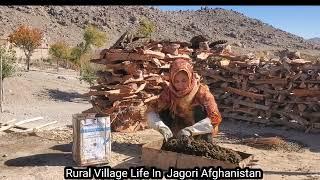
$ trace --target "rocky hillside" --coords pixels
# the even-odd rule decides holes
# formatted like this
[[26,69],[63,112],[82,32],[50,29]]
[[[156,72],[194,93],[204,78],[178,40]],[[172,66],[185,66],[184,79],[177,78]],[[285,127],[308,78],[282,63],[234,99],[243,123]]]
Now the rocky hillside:
[[314,43],[320,45],[320,38],[312,38],[308,40],[310,43]]
[[228,40],[241,47],[250,48],[271,48],[315,49],[314,45],[300,37],[275,28],[258,20],[250,18],[240,13],[233,11],[221,9],[215,9],[191,11],[162,11],[154,7],[140,6],[41,6],[0,6],[0,32],[4,37],[19,25],[24,24],[40,27],[45,33],[50,43],[62,39],[66,40],[71,44],[78,43],[82,37],[83,28],[88,24],[96,24],[108,33],[109,39],[107,46],[115,42],[118,37],[125,31],[134,27],[138,24],[140,18],[146,17],[156,23],[157,29],[153,38],[159,39],[182,40],[188,41],[195,35],[202,34],[212,41],[222,39]]

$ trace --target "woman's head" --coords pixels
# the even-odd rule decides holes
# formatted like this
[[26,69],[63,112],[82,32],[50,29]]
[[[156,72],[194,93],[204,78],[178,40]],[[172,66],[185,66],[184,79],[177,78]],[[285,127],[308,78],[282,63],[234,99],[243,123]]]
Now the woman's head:
[[170,81],[172,90],[175,90],[178,95],[181,96],[185,95],[191,91],[195,83],[193,68],[189,61],[184,59],[178,59],[173,62],[172,63],[170,69]]
[[177,91],[181,91],[188,88],[188,87],[190,83],[190,78],[189,80],[188,73],[186,71],[182,70],[180,71],[174,76],[173,83],[174,86]]

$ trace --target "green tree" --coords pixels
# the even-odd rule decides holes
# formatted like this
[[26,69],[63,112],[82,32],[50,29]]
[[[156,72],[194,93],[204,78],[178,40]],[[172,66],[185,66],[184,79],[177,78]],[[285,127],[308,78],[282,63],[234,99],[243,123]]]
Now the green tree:
[[3,80],[8,77],[14,74],[15,70],[14,65],[13,65],[16,60],[15,50],[10,49],[7,51],[4,47],[0,47],[0,76],[1,74],[0,83],[0,111],[3,112],[3,97],[4,87]]
[[15,71],[14,63],[16,60],[16,53],[13,49],[9,49],[7,52],[6,49],[2,47],[0,47],[0,56],[2,59],[2,79],[4,79],[13,75]]
[[156,27],[154,23],[146,18],[144,18],[140,21],[140,25],[137,32],[137,36],[140,37],[138,36],[147,37],[151,37],[152,33],[155,31]]
[[68,56],[69,51],[69,47],[65,42],[61,41],[60,41],[50,46],[49,53],[51,55],[56,59],[57,65],[57,72],[59,69],[59,61],[61,60],[65,60],[67,59],[69,55]]
[[97,27],[90,25],[88,27],[87,26],[83,35],[83,38],[85,42],[83,49],[84,54],[85,53],[89,51],[91,46],[99,47],[103,46],[106,41],[106,37],[107,39],[105,32],[104,32],[100,30]]
[[90,25],[89,26],[85,28],[83,36],[83,42],[82,42],[78,44],[74,47],[70,49],[69,53],[68,60],[77,66],[80,70],[80,76],[81,76],[80,80],[83,80],[91,84],[96,78],[95,76],[95,72],[94,68],[91,67],[89,62],[91,55],[90,57],[90,52],[92,47],[99,47],[103,46],[107,39],[106,33],[100,30],[97,27]]
[[99,47],[101,47],[106,41],[107,37],[105,32],[101,31],[97,28],[95,26],[89,25],[90,26],[86,27],[84,32],[83,37],[84,42],[82,42],[78,44],[74,47],[70,49],[69,56],[69,58],[68,58],[71,62],[80,67],[81,67],[82,62],[81,61],[83,55],[89,52],[90,52],[92,46]]

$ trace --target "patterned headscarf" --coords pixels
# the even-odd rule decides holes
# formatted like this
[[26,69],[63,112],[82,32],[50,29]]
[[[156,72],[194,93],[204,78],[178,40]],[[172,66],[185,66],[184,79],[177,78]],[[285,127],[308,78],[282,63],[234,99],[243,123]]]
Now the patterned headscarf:
[[[189,94],[196,85],[197,81],[194,73],[192,65],[190,64],[188,60],[184,59],[177,59],[171,64],[170,69],[170,81],[169,88],[172,93],[178,98],[184,97],[185,96]],[[181,91],[177,91],[174,86],[174,80],[175,76],[181,71],[183,71],[187,73],[189,84],[188,88],[185,88],[187,89]]]

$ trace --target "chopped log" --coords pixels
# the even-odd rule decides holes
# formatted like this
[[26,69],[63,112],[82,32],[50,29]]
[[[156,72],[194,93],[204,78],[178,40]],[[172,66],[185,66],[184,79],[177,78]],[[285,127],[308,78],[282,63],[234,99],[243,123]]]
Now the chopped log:
[[266,124],[264,123],[269,123],[269,120],[255,117],[250,117],[241,115],[233,114],[223,114],[223,116],[222,114],[223,118],[230,118],[240,120],[252,122],[261,123]]
[[257,117],[258,114],[256,110],[255,112],[252,108],[239,108],[235,109],[232,109],[232,111],[236,112],[240,112],[252,115],[253,116]]
[[154,58],[160,59],[164,59],[165,58],[165,54],[161,52],[149,50],[144,50],[140,53],[144,55],[149,55],[153,57]]
[[228,79],[218,75],[211,75],[208,77],[219,80],[226,82],[231,82],[231,83],[235,82],[235,80],[228,78]]
[[180,58],[190,60],[191,61],[192,60],[189,55],[184,54],[180,54],[176,55],[166,54],[166,57],[164,57],[168,60],[172,60]]
[[263,105],[249,102],[241,100],[238,100],[235,102],[241,105],[244,105],[245,106],[254,108],[264,110],[266,111],[270,109],[270,107],[268,106]]
[[302,59],[292,59],[294,60],[290,60],[289,63],[292,64],[302,64],[311,63],[311,61]]
[[302,76],[303,72],[302,71],[298,71],[300,72],[296,74],[292,79],[294,81],[298,79]]
[[303,113],[302,116],[307,118],[311,119],[311,122],[320,122],[320,112],[315,112],[311,113],[310,112],[306,113]]
[[304,70],[320,70],[320,65],[314,64],[310,65],[312,64],[306,64],[302,66],[301,69]]
[[145,88],[147,83],[144,83],[140,85],[138,89],[134,92],[135,94],[140,92],[141,91]]
[[182,49],[178,49],[178,53],[180,54],[184,54],[191,55],[193,51],[193,49],[188,49],[190,48],[186,47]]
[[157,96],[153,96],[144,100],[144,103],[147,103],[151,101],[155,100],[159,98],[159,95],[155,95]]
[[241,72],[235,69],[233,69],[229,67],[221,67],[221,68],[229,71],[233,73],[242,74],[240,75],[251,76],[249,75],[255,76],[255,74],[245,72]]
[[172,43],[168,43],[170,44],[165,44],[164,43],[162,52],[166,53],[167,54],[178,55],[178,49],[180,48],[180,44]]
[[160,58],[156,55],[150,54],[142,54],[127,52],[116,52],[110,53],[112,52],[107,52],[105,56],[105,59],[100,61],[100,63],[102,62],[109,63],[113,61],[120,61],[118,60],[127,61],[127,60],[134,61],[151,61],[153,57],[154,58]]
[[225,87],[224,90],[243,96],[252,98],[262,100],[264,100],[264,95],[260,94],[253,93],[238,89],[230,87]]
[[298,89],[294,89],[292,92],[294,96],[300,97],[311,96],[320,96],[320,91],[316,90],[299,89]]
[[220,61],[220,66],[228,66],[230,64],[230,60],[225,59]]
[[124,81],[123,84],[126,84],[136,82],[141,82],[145,81],[142,75],[138,78],[136,80],[135,78],[131,78]]
[[263,84],[267,84],[280,85],[285,85],[287,84],[287,80],[285,79],[270,79],[266,80],[262,80],[248,81],[250,83],[259,85]]
[[306,105],[302,104],[298,104],[298,109],[300,112],[304,112],[307,107]]
[[302,125],[308,125],[311,123],[302,117],[298,115],[293,114],[293,113],[282,112],[276,111],[272,111],[274,112],[287,117],[291,118],[291,119],[296,121]]
[[161,61],[160,63],[159,59],[153,58],[151,62],[153,62],[158,68],[162,66]]
[[254,87],[260,90],[265,92],[265,94],[288,94],[291,92],[288,90],[280,90],[282,91],[276,90],[272,90],[267,88],[263,85],[261,86],[256,86]]
[[211,54],[212,56],[212,53],[206,52],[202,52],[196,56],[196,58],[202,60],[206,60]]
[[302,83],[302,82],[306,83],[319,84],[320,84],[320,80],[313,80],[299,81],[297,80],[292,82],[298,83]]

